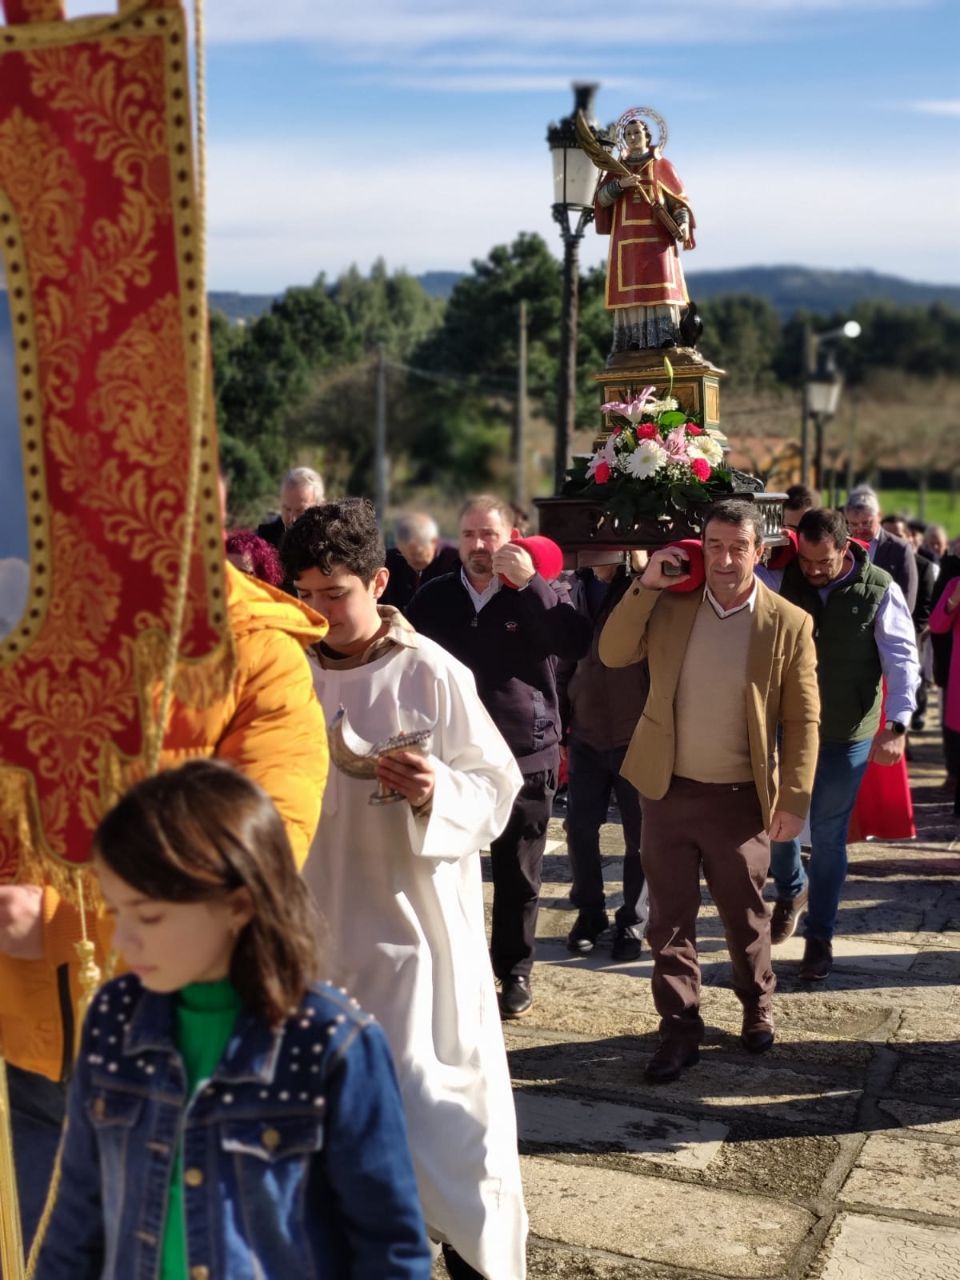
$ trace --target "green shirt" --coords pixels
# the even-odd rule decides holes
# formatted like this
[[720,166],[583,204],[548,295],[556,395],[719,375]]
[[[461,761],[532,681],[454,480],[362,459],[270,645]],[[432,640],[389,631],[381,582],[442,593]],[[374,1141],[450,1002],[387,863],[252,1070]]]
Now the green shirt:
[[[190,984],[178,992],[176,1002],[175,1039],[185,1067],[189,1097],[193,1096],[198,1084],[211,1077],[219,1063],[234,1028],[242,1001],[227,978],[216,981]],[[178,1146],[173,1166],[161,1253],[160,1280],[187,1280],[188,1274],[182,1174],[182,1147]]]

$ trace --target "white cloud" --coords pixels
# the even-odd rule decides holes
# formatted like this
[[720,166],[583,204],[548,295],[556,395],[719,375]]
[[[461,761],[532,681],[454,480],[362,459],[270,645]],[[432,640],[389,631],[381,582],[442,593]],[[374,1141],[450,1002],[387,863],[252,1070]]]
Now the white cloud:
[[[512,241],[520,230],[540,232],[559,256],[561,239],[550,213],[551,189],[547,149],[532,161],[498,152],[412,154],[378,160],[374,178],[339,160],[328,160],[337,152],[319,140],[315,148],[323,162],[306,168],[301,147],[293,143],[214,145],[209,153],[210,286],[265,292],[308,281],[321,271],[332,277],[354,262],[363,270],[382,253],[390,268],[467,270],[472,258],[485,258],[493,245]],[[726,154],[688,152],[677,164],[691,194],[698,221],[698,249],[683,257],[689,271],[757,263],[793,262],[837,269],[866,267],[916,280],[960,281],[960,260],[948,218],[933,222],[924,238],[916,236],[916,213],[912,204],[890,205],[887,169],[820,155],[813,171],[800,155],[782,151],[748,152],[741,146],[733,165]],[[960,176],[948,167],[923,173],[924,202],[928,207],[953,208],[960,199]],[[588,228],[580,254],[584,266],[604,260],[607,240]]]
[[24,560],[17,558],[2,558],[0,562],[0,640],[18,623],[24,610],[27,598],[29,585],[29,567]]
[[208,37],[212,43],[255,43],[297,40],[317,41],[328,52],[379,50],[388,61],[449,42],[497,41],[542,49],[559,40],[569,49],[604,46],[616,49],[627,39],[642,39],[646,48],[665,43],[683,45],[745,39],[752,43],[774,35],[782,36],[784,19],[831,15],[843,18],[857,13],[924,8],[929,0],[693,0],[672,9],[643,11],[642,33],[629,26],[628,8],[586,11],[581,0],[495,0],[456,4],[449,0],[367,0],[360,19],[354,7],[329,0],[278,0],[267,6],[260,0],[208,0],[206,18]]
[[912,110],[926,114],[946,116],[960,116],[960,98],[950,100],[930,100],[920,101],[909,104]]
[[[475,73],[467,75],[459,72],[447,74],[392,75],[388,73],[377,77],[377,83],[396,87],[447,93],[492,94],[554,91],[565,96],[569,93],[571,78],[570,73],[542,74]],[[619,78],[596,72],[583,74],[577,78],[589,82],[599,82],[602,78],[605,89],[630,87],[634,82],[626,77]],[[645,88],[648,94],[658,87],[645,80]]]

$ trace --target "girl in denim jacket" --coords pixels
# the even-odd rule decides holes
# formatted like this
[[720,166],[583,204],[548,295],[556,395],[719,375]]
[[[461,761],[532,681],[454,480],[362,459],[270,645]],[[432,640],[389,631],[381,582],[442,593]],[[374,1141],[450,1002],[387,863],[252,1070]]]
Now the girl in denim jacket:
[[95,864],[107,909],[115,918],[115,944],[130,972],[101,988],[88,1015],[71,1088],[51,1222],[38,1250],[37,1280],[426,1280],[431,1267],[392,1063],[382,1030],[341,990],[313,984],[315,924],[276,809],[262,791],[227,765],[196,761],[138,784],[103,820],[94,838]]

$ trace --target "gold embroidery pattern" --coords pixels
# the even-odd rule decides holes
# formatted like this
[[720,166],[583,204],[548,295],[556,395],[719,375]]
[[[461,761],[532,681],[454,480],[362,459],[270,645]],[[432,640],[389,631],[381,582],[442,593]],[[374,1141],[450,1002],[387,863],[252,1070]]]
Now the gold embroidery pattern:
[[[149,714],[163,668],[183,534],[190,390],[208,372],[194,367],[201,317],[195,268],[195,220],[183,15],[165,3],[157,13],[126,4],[125,17],[7,28],[0,49],[0,189],[0,228],[21,245],[18,258],[4,241],[16,330],[32,349],[32,373],[19,372],[18,387],[30,502],[53,515],[36,533],[49,550],[47,563],[33,556],[31,588],[45,591],[46,615],[31,594],[32,631],[7,638],[0,661],[0,715],[7,730],[0,765],[0,880],[42,877],[64,889],[71,884],[70,866],[86,857],[90,831],[157,735]],[[188,609],[175,688],[199,707],[223,696],[232,679],[232,642],[227,632],[222,547],[215,481],[215,441],[212,428],[202,441],[200,502]]]
[[31,270],[36,276],[62,279],[67,273],[67,258],[75,242],[85,203],[84,183],[66,148],[58,144],[57,136],[50,125],[31,119],[21,110],[14,110],[8,118],[0,123],[0,175],[9,198],[19,212],[22,235],[30,247]]
[[56,585],[49,607],[49,623],[31,648],[31,661],[48,661],[58,674],[65,675],[74,661],[95,663],[107,638],[118,611],[118,604],[123,585],[120,575],[112,570],[107,559],[62,512],[53,512],[53,560],[56,567]]

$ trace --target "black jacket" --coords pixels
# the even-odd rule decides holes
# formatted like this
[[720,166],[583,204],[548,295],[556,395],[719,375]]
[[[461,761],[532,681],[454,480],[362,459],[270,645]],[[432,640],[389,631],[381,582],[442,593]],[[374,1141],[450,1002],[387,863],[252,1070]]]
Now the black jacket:
[[559,767],[560,720],[555,669],[557,657],[574,661],[585,653],[590,643],[592,628],[538,573],[522,591],[502,587],[477,614],[459,569],[422,586],[408,606],[407,617],[416,630],[439,643],[473,672],[480,698],[517,759],[522,774]]
[[460,565],[459,553],[456,546],[441,543],[433,560],[419,573],[411,567],[397,548],[387,549],[385,562],[390,575],[387,587],[379,602],[384,605],[390,605],[404,611],[419,588],[438,577],[458,570]]
[[[272,545],[279,553],[286,529],[281,516],[278,515],[257,525],[256,534]],[[295,586],[292,580],[285,577],[281,585],[282,589],[287,593],[296,598],[298,594]]]
[[877,545],[873,560],[875,566],[888,572],[901,589],[906,600],[908,608],[912,613],[916,605],[918,585],[916,557],[912,547],[904,540],[889,533],[881,527],[877,536]]
[[614,750],[629,744],[644,709],[649,689],[649,668],[646,660],[620,668],[606,667],[599,658],[599,638],[607,618],[630,586],[631,578],[621,566],[605,591],[598,608],[594,602],[597,594],[590,591],[595,577],[592,569],[577,570],[570,589],[571,602],[575,610],[590,621],[593,633],[588,652],[576,662],[563,660],[558,663],[557,674],[564,743],[569,739],[579,740],[598,751]]

